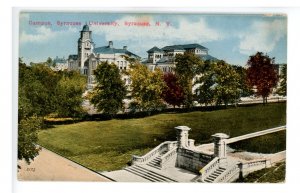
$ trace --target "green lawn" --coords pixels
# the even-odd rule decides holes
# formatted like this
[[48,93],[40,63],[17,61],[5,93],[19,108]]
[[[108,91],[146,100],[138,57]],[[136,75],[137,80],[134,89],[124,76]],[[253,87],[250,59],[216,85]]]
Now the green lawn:
[[185,125],[191,127],[189,138],[195,139],[197,144],[211,142],[210,136],[215,133],[222,132],[226,133],[233,137],[278,126],[286,124],[286,103],[279,103],[277,104],[259,105],[247,107],[243,107],[205,112],[175,113],[161,114],[143,118],[134,119],[99,121],[89,121],[66,125],[58,125],[53,128],[45,130],[41,130],[38,135],[39,139],[39,144],[51,150],[61,154],[90,168],[99,171],[109,171],[119,169],[125,166],[130,160],[132,154],[142,155],[157,145],[166,140],[176,140],[174,126]]
[[241,151],[245,150],[250,152],[267,153],[275,153],[286,150],[286,130],[282,131],[254,138],[252,138],[234,143],[230,144],[229,146],[234,149],[238,151],[241,150]]

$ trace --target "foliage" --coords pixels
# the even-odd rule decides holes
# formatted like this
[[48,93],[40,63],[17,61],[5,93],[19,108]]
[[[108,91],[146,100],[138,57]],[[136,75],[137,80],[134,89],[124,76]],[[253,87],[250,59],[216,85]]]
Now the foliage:
[[81,105],[83,101],[82,94],[84,93],[86,86],[86,77],[81,75],[79,74],[81,73],[74,71],[70,71],[72,72],[61,72],[61,77],[57,84],[57,89],[56,87],[57,95],[57,99],[58,97],[56,108],[56,112],[59,117],[78,117],[82,115],[83,114],[83,110]]
[[239,85],[241,93],[240,94],[241,97],[245,97],[253,95],[254,93],[252,89],[252,87],[250,87],[247,83],[246,70],[247,69],[241,66],[232,65],[233,69],[234,67],[235,72],[239,74],[240,78],[239,79]]
[[287,64],[284,64],[282,67],[280,75],[280,85],[277,91],[278,94],[281,95],[286,96],[287,94]]
[[217,62],[217,63],[214,67],[215,74],[215,78],[214,95],[218,105],[222,102],[227,106],[229,102],[230,103],[235,103],[238,98],[239,98],[240,94],[239,84],[240,78],[239,74],[237,73],[231,65],[227,64],[223,61],[222,60]]
[[164,89],[165,85],[162,72],[158,69],[157,70],[156,68],[154,72],[152,72],[144,65],[137,63],[133,64],[129,72],[130,78],[131,76],[132,83],[130,87],[133,100],[131,107],[133,107],[142,111],[145,111],[150,112],[156,110],[158,110],[164,107],[163,101],[161,97]]
[[73,72],[54,72],[46,65],[44,63],[40,64],[35,64],[31,66],[28,66],[19,59],[19,76],[18,99],[18,159],[25,159],[28,163],[38,154],[38,150],[35,145],[37,138],[36,132],[43,126],[43,118],[48,115],[53,113],[62,116],[76,116],[81,113],[82,94],[85,87],[85,78]]
[[175,69],[175,73],[179,80],[178,81],[184,92],[184,105],[188,108],[192,107],[193,103],[193,92],[192,94],[193,79],[198,72],[201,67],[203,63],[203,61],[199,57],[194,54],[186,52],[183,54],[177,54],[175,58],[175,62],[176,64]]
[[92,92],[91,103],[94,104],[98,111],[103,111],[103,113],[113,116],[121,110],[122,110],[124,105],[122,100],[126,97],[127,91],[125,85],[121,78],[120,72],[118,68],[115,64],[110,64],[106,61],[99,64],[94,72],[95,77],[97,82],[96,86]]
[[[59,78],[56,73],[51,70],[48,66],[42,64],[38,65],[35,65],[31,67],[21,63],[19,66],[19,93],[19,97],[22,97],[25,101],[25,97],[30,104],[32,111],[30,115],[35,114],[39,116],[44,116],[49,114],[55,111],[56,103],[56,96],[55,98],[56,90],[56,86],[58,82]],[[24,110],[26,109],[21,109]]]
[[178,78],[172,73],[166,73],[168,74],[164,74],[163,78],[166,85],[165,89],[164,89],[162,94],[164,101],[165,101],[169,104],[174,106],[180,106],[182,103],[184,99],[183,91],[182,87],[178,84]]
[[18,124],[18,159],[24,159],[28,164],[32,160],[37,156],[40,149],[34,145],[38,142],[37,132],[40,128],[42,124],[42,120],[36,116],[30,116],[32,117],[27,117],[20,120]]
[[262,52],[257,52],[256,54],[249,57],[247,64],[248,68],[247,69],[247,81],[249,85],[249,86],[257,88],[256,89],[256,94],[263,97],[264,104],[267,103],[267,98],[271,93],[273,88],[277,85],[278,79],[277,71],[276,71],[274,63],[275,59],[274,58],[270,58],[267,54],[263,54]]
[[[286,103],[272,104],[267,106],[255,105],[246,107],[230,108],[225,110],[221,110],[205,112],[198,111],[186,113],[169,113],[156,115],[144,118],[132,119],[116,119],[105,121],[87,121],[74,124],[67,124],[54,126],[54,128],[39,131],[39,144],[51,150],[78,162],[97,171],[104,171],[122,169],[131,158],[132,154],[137,154],[142,155],[164,141],[171,141],[176,140],[176,134],[173,127],[180,125],[185,125],[193,129],[189,133],[189,138],[194,139],[196,144],[211,143],[211,135],[220,132],[228,134],[232,137],[238,136],[286,124]],[[276,135],[272,141],[277,141]],[[249,144],[248,149],[254,144]],[[266,141],[262,144],[266,145]]]
[[213,65],[214,65],[211,61],[207,60],[206,60],[201,70],[201,76],[195,81],[194,85],[200,84],[200,85],[195,91],[195,96],[199,103],[204,103],[205,105],[206,106],[214,101],[214,93],[213,86],[215,83],[215,74]]

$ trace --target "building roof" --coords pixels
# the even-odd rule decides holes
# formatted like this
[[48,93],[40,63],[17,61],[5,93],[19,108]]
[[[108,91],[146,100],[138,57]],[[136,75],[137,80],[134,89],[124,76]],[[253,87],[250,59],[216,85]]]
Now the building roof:
[[159,49],[159,48],[155,46],[146,52],[150,53],[159,52],[163,52],[163,50]]
[[66,63],[66,59],[64,58],[60,58],[56,57],[53,61],[55,63]]
[[89,27],[86,23],[83,27],[82,31],[90,31],[89,28]]
[[69,55],[68,59],[71,60],[69,59],[76,60],[78,59],[78,55]]
[[185,51],[185,49],[180,45],[173,45],[171,46],[166,46],[161,49],[164,51],[175,51],[173,50]]
[[185,44],[183,45],[176,45],[166,46],[161,49],[165,51],[170,51],[179,50],[184,51],[190,49],[195,49],[197,48],[203,50],[207,50],[209,49],[199,44]]
[[134,54],[126,49],[120,49],[112,48],[108,46],[102,46],[104,47],[100,47],[94,48],[94,53],[99,54],[125,54],[131,57],[141,58],[138,55]]
[[180,45],[185,49],[193,49],[198,48],[202,50],[207,50],[209,49],[199,44],[186,44],[184,45]]

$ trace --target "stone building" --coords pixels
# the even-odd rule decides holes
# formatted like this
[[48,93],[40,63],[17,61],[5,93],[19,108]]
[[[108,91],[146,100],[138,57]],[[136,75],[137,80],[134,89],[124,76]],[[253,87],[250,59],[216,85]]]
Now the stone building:
[[[81,74],[87,75],[88,81],[88,85],[91,89],[95,82],[94,71],[99,63],[107,61],[110,64],[114,64],[118,66],[120,70],[127,70],[129,67],[129,62],[125,60],[125,56],[139,60],[140,58],[139,56],[131,52],[127,48],[127,46],[123,46],[123,48],[115,48],[113,45],[113,41],[109,41],[108,45],[100,47],[95,47],[95,44],[92,39],[92,30],[91,32],[87,23],[80,32],[80,37],[78,40],[78,44],[77,55],[69,55],[68,60],[68,66],[69,70],[80,70]],[[122,78],[125,82],[125,84],[130,84],[130,80],[129,77],[124,75]]]
[[218,59],[208,54],[208,48],[205,47],[199,44],[184,44],[182,45],[176,45],[166,46],[162,48],[161,49],[155,46],[149,50],[147,51],[148,55],[148,57],[146,61],[143,62],[148,66],[148,68],[153,71],[155,68],[159,68],[165,73],[172,72],[175,66],[175,58],[177,54],[183,54],[186,52],[193,53],[200,58],[205,61],[206,60],[210,60],[217,61]]
[[68,69],[68,64],[67,60],[63,57],[64,58],[59,58],[57,55],[56,57],[53,61],[53,65],[49,67],[54,71],[63,71]]

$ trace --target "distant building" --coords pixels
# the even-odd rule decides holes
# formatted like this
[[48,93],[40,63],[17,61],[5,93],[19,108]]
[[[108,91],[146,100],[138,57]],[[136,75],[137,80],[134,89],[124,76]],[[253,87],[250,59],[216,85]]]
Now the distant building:
[[166,46],[162,48],[161,49],[155,46],[149,50],[147,51],[148,55],[148,58],[143,63],[147,65],[149,69],[153,71],[156,67],[157,68],[161,69],[164,73],[172,72],[175,66],[175,58],[177,54],[183,54],[186,52],[193,53],[197,56],[201,58],[203,60],[208,60],[217,61],[218,59],[208,54],[208,48],[205,47],[198,44],[186,44],[182,45],[176,45]]
[[[80,32],[80,37],[78,40],[78,55],[69,55],[68,60],[68,66],[69,70],[79,70],[82,74],[87,75],[88,79],[88,84],[91,88],[95,83],[94,70],[96,69],[98,64],[101,62],[107,61],[109,64],[113,63],[118,66],[119,70],[127,70],[129,67],[129,63],[125,60],[125,56],[136,59],[140,59],[139,56],[127,50],[127,46],[123,46],[123,48],[114,48],[113,41],[109,41],[108,46],[96,47],[95,49],[95,45],[92,39],[92,31],[89,30],[89,26],[86,24]],[[126,75],[122,77],[126,84],[130,84],[130,79]]]
[[58,58],[58,56],[56,56],[56,57],[53,61],[52,65],[50,67],[52,70],[57,71],[63,71],[68,69],[68,62],[64,57],[62,58]]

